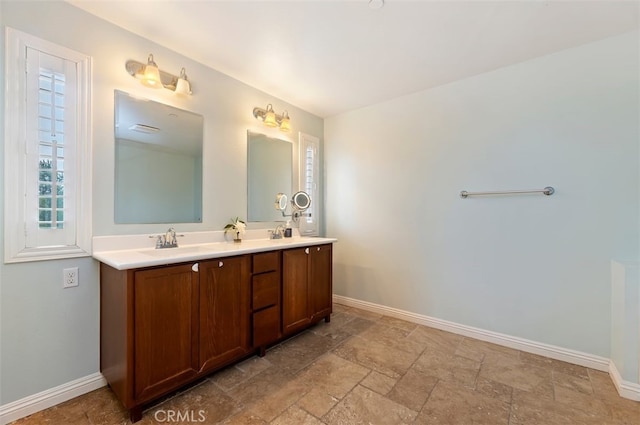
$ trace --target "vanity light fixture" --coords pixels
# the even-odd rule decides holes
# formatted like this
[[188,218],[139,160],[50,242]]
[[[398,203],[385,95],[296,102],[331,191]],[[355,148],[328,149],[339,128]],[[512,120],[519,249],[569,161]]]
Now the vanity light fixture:
[[169,73],[160,70],[154,60],[153,54],[149,54],[146,64],[133,60],[128,60],[125,65],[127,72],[133,77],[138,79],[146,86],[154,88],[166,88],[179,94],[188,95],[192,93],[191,89],[191,85],[187,78],[185,68],[182,68],[179,77]]
[[177,81],[175,88],[175,93],[183,95],[191,95],[191,87],[190,83],[187,78],[186,72],[184,66],[181,70],[180,75]]
[[275,113],[271,104],[268,104],[266,109],[255,107],[253,110],[253,114],[256,119],[263,121],[264,125],[271,127],[279,127],[280,130],[284,132],[290,132],[291,130],[290,118],[286,109],[281,115]]

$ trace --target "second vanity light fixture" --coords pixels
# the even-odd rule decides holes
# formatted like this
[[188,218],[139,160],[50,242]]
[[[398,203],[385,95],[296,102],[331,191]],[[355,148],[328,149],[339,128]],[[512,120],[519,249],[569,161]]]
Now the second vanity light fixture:
[[153,88],[166,88],[178,94],[187,95],[192,94],[191,85],[187,78],[185,68],[182,68],[179,77],[159,69],[153,58],[153,54],[149,54],[148,59],[146,64],[133,60],[128,60],[125,65],[127,72],[135,78],[139,79],[143,85]]
[[275,113],[271,104],[268,104],[266,109],[255,107],[253,110],[253,114],[255,118],[263,122],[265,126],[272,127],[279,127],[280,131],[286,132],[290,132],[291,128],[290,119],[287,111],[285,110],[281,115]]

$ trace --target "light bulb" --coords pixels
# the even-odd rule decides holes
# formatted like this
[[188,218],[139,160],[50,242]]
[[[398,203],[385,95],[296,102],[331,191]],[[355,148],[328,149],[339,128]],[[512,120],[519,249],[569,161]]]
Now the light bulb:
[[154,62],[152,53],[148,58],[148,62],[144,69],[142,78],[141,83],[149,87],[156,88],[161,88],[163,87],[160,76],[159,70],[156,63]]
[[191,88],[190,83],[187,78],[185,68],[182,68],[181,71],[180,76],[177,81],[175,91],[176,94],[185,95],[190,95],[191,93]]
[[291,130],[290,119],[287,111],[284,111],[283,116],[280,122],[280,130],[284,132],[290,132]]
[[264,124],[269,127],[277,127],[278,125],[276,118],[275,113],[271,104],[270,103],[267,107],[264,117]]

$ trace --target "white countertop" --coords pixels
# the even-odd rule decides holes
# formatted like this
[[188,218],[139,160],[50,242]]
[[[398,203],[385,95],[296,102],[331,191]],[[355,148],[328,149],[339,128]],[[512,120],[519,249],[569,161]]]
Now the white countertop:
[[[238,244],[232,241],[220,241],[217,232],[210,232],[214,237],[206,237],[207,232],[198,232],[198,234],[185,234],[184,243],[178,238],[179,247],[171,248],[155,249],[153,240],[147,235],[139,235],[94,237],[93,244],[93,258],[116,269],[121,270],[218,258],[267,251],[338,242],[336,238],[312,237],[301,237],[295,234],[293,237],[280,239],[256,238],[254,233]],[[203,239],[218,240],[213,242],[202,242]]]

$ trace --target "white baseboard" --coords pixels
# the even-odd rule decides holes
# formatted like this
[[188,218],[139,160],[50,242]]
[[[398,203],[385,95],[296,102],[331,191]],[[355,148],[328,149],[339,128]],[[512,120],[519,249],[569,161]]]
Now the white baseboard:
[[606,358],[590,354],[525,339],[452,322],[377,304],[334,294],[332,299],[335,303],[368,311],[392,317],[438,329],[530,353],[531,353],[609,373],[621,397],[640,401],[640,385],[622,380],[613,362]]
[[98,372],[78,379],[24,398],[4,405],[0,406],[0,425],[4,425],[37,412],[56,405],[76,397],[107,385],[107,382],[100,372]]
[[609,368],[609,374],[617,390],[621,397],[637,401],[640,401],[640,384],[634,383],[627,381],[623,380],[620,374],[613,361],[611,360]]

